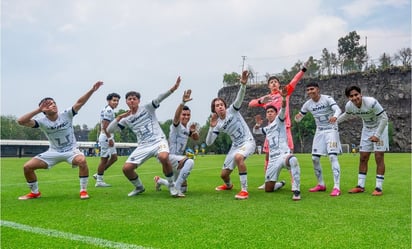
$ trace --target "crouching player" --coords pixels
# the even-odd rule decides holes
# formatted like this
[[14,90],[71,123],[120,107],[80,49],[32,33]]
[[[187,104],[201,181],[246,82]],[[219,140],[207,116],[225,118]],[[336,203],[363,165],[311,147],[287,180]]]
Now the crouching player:
[[272,192],[284,186],[285,181],[277,182],[280,172],[282,168],[290,169],[292,176],[292,191],[293,193],[292,200],[301,200],[300,191],[300,167],[297,159],[291,152],[288,146],[287,136],[285,122],[286,99],[287,91],[282,88],[282,106],[278,114],[275,106],[266,106],[266,117],[268,120],[268,125],[265,127],[260,127],[263,122],[259,114],[255,118],[256,124],[253,128],[253,134],[265,134],[269,145],[269,158],[268,167],[265,176],[265,192]]
[[[185,197],[185,193],[187,190],[187,179],[194,165],[193,154],[189,155],[185,151],[186,145],[189,137],[195,140],[199,140],[198,125],[195,123],[188,125],[191,115],[191,111],[189,107],[184,104],[191,100],[191,90],[189,89],[184,92],[182,103],[180,103],[176,110],[173,122],[170,127],[169,140],[169,144],[170,150],[169,159],[172,165],[173,169],[175,185],[178,193],[175,197]],[[157,176],[154,177],[156,191],[161,191],[161,185],[168,186],[168,181]]]

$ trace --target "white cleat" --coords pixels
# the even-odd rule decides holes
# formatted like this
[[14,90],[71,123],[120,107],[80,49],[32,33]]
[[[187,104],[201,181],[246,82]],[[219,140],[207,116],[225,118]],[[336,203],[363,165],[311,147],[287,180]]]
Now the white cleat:
[[176,183],[173,182],[169,183],[169,190],[171,195],[173,196],[177,196],[178,192],[175,186],[175,184]]
[[138,187],[137,187],[127,195],[130,197],[135,196],[141,193],[145,192],[145,188],[142,186]]
[[111,187],[111,185],[106,183],[102,181],[97,181],[95,185],[95,187]]

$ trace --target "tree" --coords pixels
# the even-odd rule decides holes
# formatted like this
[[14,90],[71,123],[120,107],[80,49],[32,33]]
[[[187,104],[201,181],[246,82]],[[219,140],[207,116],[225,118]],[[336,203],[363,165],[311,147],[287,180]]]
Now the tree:
[[[316,129],[315,121],[312,114],[311,113],[307,113],[303,119],[300,122],[292,121],[292,132],[294,139],[299,141],[301,150],[301,153],[305,152],[305,144],[307,144],[307,141],[311,141],[312,140],[315,133]],[[293,118],[298,112],[298,111],[294,111],[293,114]]]
[[223,76],[223,82],[225,86],[229,86],[237,84],[239,82],[240,76],[238,73],[234,72],[233,72],[229,74],[225,73]]
[[394,57],[396,61],[400,61],[402,65],[402,66],[407,67],[411,67],[412,54],[411,49],[412,48],[403,48],[399,50],[398,53],[396,53]]
[[387,69],[391,67],[392,62],[391,58],[388,54],[384,53],[379,57],[380,66],[378,67],[381,69]]
[[47,139],[43,132],[42,133],[40,129],[35,129],[28,127],[18,125],[16,116],[2,116],[4,115],[0,116],[1,122],[1,139],[14,139],[19,140],[17,139],[26,140],[45,140]]
[[343,37],[338,40],[338,52],[341,59],[342,65],[342,72],[348,72],[361,71],[367,59],[366,46],[361,46],[359,43],[360,37],[355,31],[351,31],[347,36]]
[[321,60],[320,58],[321,63],[321,67],[320,67],[322,74],[325,69],[327,73],[327,75],[331,75],[332,71],[332,60],[331,55],[327,49],[325,47],[322,51]]

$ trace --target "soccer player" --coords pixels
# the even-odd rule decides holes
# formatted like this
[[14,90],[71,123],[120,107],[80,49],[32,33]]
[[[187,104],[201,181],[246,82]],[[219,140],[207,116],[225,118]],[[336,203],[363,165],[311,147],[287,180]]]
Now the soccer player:
[[247,80],[249,75],[248,71],[243,71],[240,81],[241,84],[235,100],[228,108],[226,102],[221,98],[214,98],[211,103],[211,108],[212,114],[210,120],[210,127],[206,139],[206,144],[211,145],[216,139],[220,132],[224,132],[230,136],[232,143],[231,147],[226,157],[222,168],[221,175],[224,184],[215,188],[216,191],[230,190],[234,187],[229,176],[237,165],[238,168],[241,186],[241,191],[234,198],[242,200],[248,198],[247,179],[247,168],[245,163],[245,159],[254,153],[256,145],[251,132],[247,124],[239,111],[245,94]]
[[315,83],[310,83],[306,85],[306,92],[310,98],[309,100],[304,103],[299,113],[295,115],[295,121],[300,122],[303,117],[309,112],[313,115],[316,125],[316,130],[312,145],[312,160],[315,174],[317,178],[318,184],[309,190],[311,192],[326,191],[326,186],[323,177],[320,161],[320,156],[328,156],[331,163],[334,181],[334,186],[330,196],[338,196],[341,194],[340,187],[340,167],[337,155],[341,153],[341,145],[338,131],[337,118],[341,113],[341,110],[331,96],[320,94],[319,84]]
[[125,97],[129,110],[126,112],[117,116],[109,125],[107,130],[111,133],[118,129],[122,130],[127,127],[131,129],[136,136],[137,143],[136,148],[129,156],[123,166],[123,172],[125,176],[133,185],[136,188],[127,195],[130,197],[135,196],[146,191],[136,171],[143,163],[151,157],[156,156],[162,165],[164,173],[169,184],[169,191],[172,196],[176,196],[177,193],[173,179],[173,172],[171,164],[169,160],[169,148],[167,140],[159,124],[155,111],[163,100],[169,96],[179,87],[181,80],[180,75],[173,86],[166,92],[160,95],[155,99],[143,106],[139,106],[140,102],[140,93],[133,91],[128,92]]
[[350,86],[345,89],[345,95],[349,100],[345,106],[345,112],[339,116],[337,122],[340,123],[346,120],[351,116],[357,116],[362,118],[363,125],[359,150],[360,154],[358,181],[357,186],[349,191],[349,193],[362,193],[365,189],[365,184],[368,167],[368,163],[371,153],[374,152],[377,169],[376,170],[376,187],[372,194],[372,195],[381,197],[385,171],[384,152],[389,150],[388,127],[388,117],[385,111],[379,102],[373,97],[362,96],[361,89],[357,86]]
[[[76,139],[74,133],[72,121],[74,117],[95,91],[99,89],[103,83],[102,81],[97,81],[90,90],[80,97],[72,107],[67,109],[59,113],[57,105],[53,98],[47,97],[41,100],[38,108],[24,115],[17,119],[18,124],[23,126],[41,129],[48,139],[50,145],[47,151],[37,155],[24,164],[24,174],[29,188],[31,192],[23,196],[19,196],[19,200],[27,200],[41,197],[35,172],[38,169],[49,169],[60,162],[65,161],[74,166],[79,166],[80,190],[80,199],[88,199],[89,197],[87,190],[89,171],[85,155],[78,149]],[[41,113],[45,115],[42,117],[34,117]]]
[[110,187],[111,185],[104,182],[103,177],[105,171],[112,165],[117,161],[117,153],[115,145],[114,134],[110,134],[107,130],[107,128],[110,123],[115,117],[114,109],[119,105],[120,95],[116,93],[111,93],[106,96],[107,104],[103,109],[100,114],[100,121],[101,129],[99,137],[100,151],[100,162],[98,166],[97,173],[92,176],[97,180],[95,186],[96,187]]
[[[191,114],[191,109],[185,104],[192,99],[191,96],[191,90],[189,89],[183,93],[182,101],[178,106],[175,112],[173,122],[170,126],[169,141],[170,152],[169,155],[169,159],[172,165],[174,173],[175,186],[178,192],[176,197],[185,197],[185,193],[187,190],[187,179],[190,174],[192,169],[194,166],[194,160],[184,155],[187,142],[189,137],[195,140],[199,139],[198,127],[196,123],[192,123],[189,125]],[[155,176],[154,178],[156,190],[159,191],[162,185],[168,186],[168,180]]]
[[[267,83],[270,92],[269,94],[259,98],[251,100],[249,103],[249,107],[261,107],[265,108],[268,106],[274,106],[278,110],[280,110],[282,103],[281,88],[279,79],[274,76],[270,76]],[[289,108],[290,96],[294,91],[296,86],[301,79],[304,75],[307,70],[307,66],[308,62],[305,62],[301,70],[295,75],[291,82],[286,85],[287,94],[286,98],[285,121],[286,129],[288,146],[293,153],[294,148],[293,139],[291,129],[291,124],[289,112]],[[265,139],[263,148],[263,152],[266,153],[264,170],[266,171],[268,165],[269,157],[268,141]],[[259,185],[258,189],[264,189],[266,184],[264,184],[260,186]]]
[[265,176],[266,181],[265,184],[265,192],[272,192],[284,186],[285,181],[277,182],[281,169],[285,168],[291,171],[293,180],[292,183],[292,192],[293,190],[292,200],[301,200],[300,191],[300,167],[297,158],[292,154],[288,145],[285,121],[285,115],[287,103],[287,88],[282,88],[282,104],[279,113],[277,113],[277,108],[270,105],[266,107],[266,117],[268,120],[268,125],[262,128],[261,126],[263,122],[259,114],[255,118],[256,124],[253,128],[253,134],[265,134],[268,142],[269,156],[269,161]]

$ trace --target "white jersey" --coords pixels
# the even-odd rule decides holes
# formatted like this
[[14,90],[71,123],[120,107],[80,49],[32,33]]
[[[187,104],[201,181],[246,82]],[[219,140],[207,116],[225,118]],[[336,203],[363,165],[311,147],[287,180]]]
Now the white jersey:
[[320,99],[316,102],[311,99],[305,102],[300,111],[304,116],[308,112],[312,113],[318,130],[337,129],[337,122],[333,123],[333,124],[328,121],[333,116],[338,117],[341,112],[340,108],[337,105],[335,100],[330,96],[321,94]]
[[266,135],[266,139],[268,140],[269,148],[269,157],[278,157],[283,154],[290,153],[290,149],[289,149],[286,130],[285,121],[285,108],[281,108],[280,113],[276,116],[275,120],[266,126],[259,129],[253,129],[254,134],[262,134]]
[[[100,123],[102,128],[103,126],[103,121],[105,120],[109,122],[109,123],[114,120],[115,116],[114,110],[108,105],[101,111],[100,116]],[[101,135],[102,133],[105,137],[106,136],[105,132],[102,130],[101,131]]]
[[350,101],[347,102],[345,106],[345,111],[347,114],[359,116],[361,117],[363,122],[363,126],[369,129],[377,128],[379,124],[379,115],[380,115],[385,111],[383,108],[375,98],[371,97],[367,97],[363,96],[362,99],[362,104],[360,108],[359,108],[354,104]]
[[130,115],[120,120],[118,124],[120,129],[124,129],[125,127],[129,127],[134,133],[136,135],[137,143],[140,144],[152,143],[161,139],[165,139],[165,136],[160,126],[156,116],[155,111],[158,106],[154,106],[153,101],[143,106],[140,106],[135,114]]
[[183,126],[179,121],[179,123],[176,127],[173,123],[170,125],[169,142],[169,146],[170,152],[171,154],[180,155],[184,155],[186,146],[189,136],[190,132],[190,128]]
[[44,132],[47,137],[50,144],[49,150],[59,152],[65,152],[77,149],[77,144],[72,123],[73,118],[77,113],[74,112],[72,108],[69,108],[58,114],[57,120],[53,121],[49,120],[46,116],[35,120],[36,124],[33,128],[40,128]]
[[226,111],[226,117],[223,119],[218,118],[217,125],[213,129],[213,133],[216,137],[220,132],[224,132],[230,136],[232,142],[232,146],[237,147],[243,144],[247,141],[254,141],[252,134],[247,124],[239,112],[239,111],[234,108],[232,104]]

